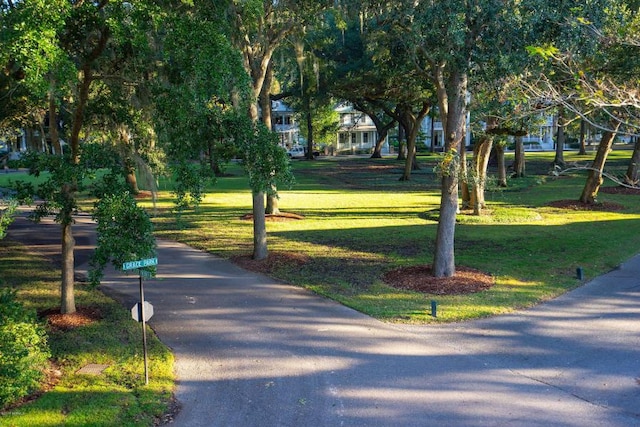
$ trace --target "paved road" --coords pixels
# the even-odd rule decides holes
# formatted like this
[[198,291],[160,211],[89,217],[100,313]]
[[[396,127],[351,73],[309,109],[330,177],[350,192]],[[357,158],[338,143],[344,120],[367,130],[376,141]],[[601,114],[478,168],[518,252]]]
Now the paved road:
[[[640,426],[640,255],[614,271],[554,301],[520,313],[473,322],[438,326],[387,325],[303,290],[239,268],[223,260],[174,242],[159,241],[158,279],[147,282],[144,292],[156,311],[150,324],[176,355],[177,396],[183,408],[174,421],[175,426],[420,426],[432,425],[485,426]],[[138,297],[137,278],[110,272],[102,288],[130,306]]]

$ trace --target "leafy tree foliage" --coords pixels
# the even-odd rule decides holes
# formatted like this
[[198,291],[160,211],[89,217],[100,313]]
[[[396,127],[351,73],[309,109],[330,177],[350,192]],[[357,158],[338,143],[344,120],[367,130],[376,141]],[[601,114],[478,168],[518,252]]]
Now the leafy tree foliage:
[[197,206],[202,197],[205,181],[224,171],[224,164],[237,154],[236,143],[239,109],[246,108],[249,80],[242,66],[238,53],[232,48],[227,36],[220,30],[225,28],[223,17],[219,9],[210,10],[203,6],[192,8],[184,7],[173,11],[165,21],[165,34],[162,38],[164,66],[153,90],[155,106],[155,126],[160,142],[167,154],[167,162],[176,180],[177,210],[181,211],[191,206]]
[[[105,0],[98,2],[56,0],[48,1],[3,2],[3,22],[0,37],[9,42],[0,51],[0,59],[25,75],[17,84],[23,86],[29,102],[40,110],[48,110],[50,127],[48,133],[57,154],[61,146],[57,125],[58,112],[63,106],[68,112],[68,127],[64,129],[69,147],[64,156],[49,157],[33,155],[30,160],[32,174],[50,171],[50,177],[34,191],[43,197],[44,203],[38,206],[35,215],[55,214],[62,230],[62,258],[61,313],[72,313],[76,310],[74,296],[73,215],[77,209],[77,195],[84,185],[84,179],[91,174],[92,168],[82,157],[81,141],[86,135],[87,117],[91,110],[98,86],[106,87],[107,76],[117,68],[117,64],[132,64],[127,59],[133,45],[146,38],[133,27],[142,20],[133,19],[152,2],[133,3]],[[30,190],[25,185],[20,191]]]
[[102,277],[104,267],[110,260],[115,268],[120,268],[124,262],[154,257],[156,244],[153,234],[153,227],[150,219],[146,211],[138,206],[132,194],[126,191],[110,191],[98,199],[92,216],[97,222],[98,245],[92,259],[92,269],[90,273],[90,280],[92,284],[97,285]]

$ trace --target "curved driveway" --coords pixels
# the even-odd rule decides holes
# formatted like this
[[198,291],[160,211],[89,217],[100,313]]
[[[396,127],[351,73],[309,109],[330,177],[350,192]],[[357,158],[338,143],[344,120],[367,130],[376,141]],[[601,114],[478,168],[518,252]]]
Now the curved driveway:
[[[388,325],[306,291],[239,268],[226,261],[174,242],[159,241],[158,278],[145,283],[146,299],[154,305],[154,315],[150,323],[164,343],[172,348],[176,357],[177,390],[175,395],[183,407],[173,423],[178,426],[505,426],[640,426],[640,255],[619,268],[558,299],[523,312],[473,322],[435,326]],[[111,272],[103,283],[103,290],[131,306],[139,296],[137,276]]]

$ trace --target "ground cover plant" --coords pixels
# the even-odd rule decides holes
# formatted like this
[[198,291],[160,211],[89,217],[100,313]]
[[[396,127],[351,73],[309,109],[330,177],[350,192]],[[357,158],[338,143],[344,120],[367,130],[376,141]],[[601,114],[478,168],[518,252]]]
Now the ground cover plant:
[[[598,204],[588,208],[577,203],[586,176],[579,171],[555,177],[551,165],[552,153],[528,153],[526,178],[510,180],[507,189],[488,185],[488,214],[476,216],[461,212],[456,232],[456,261],[459,268],[479,272],[478,279],[491,275],[493,284],[471,293],[423,292],[416,286],[396,286],[389,278],[398,268],[430,265],[432,260],[439,198],[437,178],[433,171],[438,154],[420,156],[421,169],[413,172],[411,181],[399,182],[402,163],[392,159],[368,159],[326,158],[316,161],[293,161],[297,184],[292,189],[281,191],[280,208],[301,218],[274,218],[268,225],[270,256],[266,262],[251,261],[251,222],[244,217],[250,210],[251,195],[243,189],[246,179],[234,166],[211,187],[199,208],[183,215],[179,226],[170,213],[170,199],[162,198],[155,218],[158,236],[174,239],[233,260],[248,268],[256,269],[293,284],[302,286],[385,321],[400,322],[430,322],[457,321],[509,312],[547,300],[615,267],[640,250],[640,236],[628,230],[640,227],[640,197],[633,191],[629,194],[603,189]],[[630,151],[614,151],[606,167],[613,172],[626,168]],[[566,159],[571,164],[586,164],[594,156],[567,152]],[[431,317],[431,301],[438,304],[438,317]],[[582,282],[576,274],[578,267],[583,271]],[[617,185],[607,181],[608,188],[614,189]]]
[[[0,288],[16,290],[19,301],[28,309],[38,313],[39,323],[46,331],[51,361],[40,366],[46,377],[37,393],[0,410],[0,425],[15,426],[49,426],[72,425],[113,426],[147,426],[159,422],[171,412],[173,384],[173,355],[152,333],[148,333],[150,384],[144,387],[144,375],[140,325],[132,320],[128,310],[88,285],[77,286],[78,311],[72,315],[59,315],[59,304],[59,266],[31,251],[30,247],[4,239],[0,246]],[[77,372],[88,364],[108,365],[100,375],[88,375]]]

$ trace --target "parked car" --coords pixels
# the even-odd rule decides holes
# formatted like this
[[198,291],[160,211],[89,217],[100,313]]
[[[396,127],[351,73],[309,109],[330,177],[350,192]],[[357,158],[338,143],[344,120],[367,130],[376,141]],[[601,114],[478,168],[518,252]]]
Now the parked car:
[[293,147],[287,151],[288,156],[291,158],[300,158],[305,157],[305,151],[304,147],[300,146],[295,146]]
[[[291,158],[304,158],[306,155],[306,147],[302,146],[295,146],[293,147],[287,151],[288,156]],[[319,151],[314,149],[313,154],[314,158],[319,156],[320,152]]]

